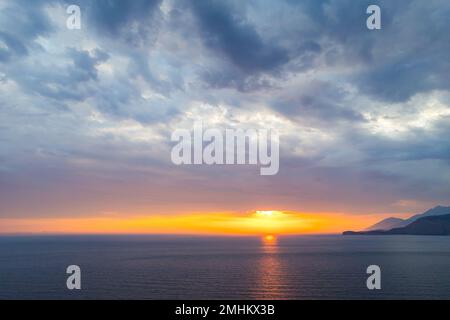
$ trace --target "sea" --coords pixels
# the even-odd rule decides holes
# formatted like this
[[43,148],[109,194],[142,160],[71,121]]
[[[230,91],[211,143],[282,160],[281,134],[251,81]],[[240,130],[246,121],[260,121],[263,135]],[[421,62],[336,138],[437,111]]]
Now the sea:
[[[0,299],[184,299],[359,299],[450,299],[450,237],[438,236],[367,236],[318,235],[310,236],[280,236],[273,238],[249,237],[162,236],[157,235],[85,236],[0,236]],[[81,290],[67,290],[66,282],[70,275],[65,272],[70,265],[78,265],[81,270]],[[366,283],[368,277],[367,268],[371,265],[378,265],[381,271],[381,290],[368,290]]]

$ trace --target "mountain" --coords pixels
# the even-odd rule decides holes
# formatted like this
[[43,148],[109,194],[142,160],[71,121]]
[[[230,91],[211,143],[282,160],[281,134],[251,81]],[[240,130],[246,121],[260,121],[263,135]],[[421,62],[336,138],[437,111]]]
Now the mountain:
[[404,227],[417,220],[423,217],[450,214],[450,207],[441,206],[437,206],[423,213],[415,215],[407,219],[393,218],[395,217],[388,218],[381,221],[365,229],[366,231],[385,230],[390,230],[394,228],[399,228]]
[[450,235],[450,213],[445,215],[440,215],[424,216],[416,220],[404,227],[396,228],[389,230],[378,230],[357,232],[349,231],[344,232],[343,235],[443,235]]
[[412,217],[406,220],[407,223],[408,221],[408,224],[417,220],[423,217],[430,216],[434,216],[450,214],[450,207],[440,206],[436,206],[436,207],[429,210],[424,213],[415,215]]
[[400,218],[391,217],[383,220],[365,229],[366,231],[381,230],[389,230],[393,228],[402,226],[405,222],[405,220]]

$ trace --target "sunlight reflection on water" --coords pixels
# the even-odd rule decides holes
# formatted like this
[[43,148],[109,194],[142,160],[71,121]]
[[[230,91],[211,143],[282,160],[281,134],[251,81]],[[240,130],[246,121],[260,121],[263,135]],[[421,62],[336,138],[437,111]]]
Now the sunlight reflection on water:
[[284,274],[282,263],[279,257],[279,250],[278,239],[272,235],[265,235],[261,241],[261,247],[262,255],[259,261],[257,273],[258,275],[258,283],[259,285],[255,294],[255,298],[260,299],[281,299],[286,298],[284,294],[283,295],[286,278]]

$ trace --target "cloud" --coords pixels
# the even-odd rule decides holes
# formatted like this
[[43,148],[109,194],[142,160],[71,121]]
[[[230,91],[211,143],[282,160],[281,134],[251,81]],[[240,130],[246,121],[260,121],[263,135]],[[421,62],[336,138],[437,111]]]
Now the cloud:
[[362,114],[352,108],[347,100],[348,94],[344,88],[332,84],[328,82],[317,81],[307,82],[302,84],[301,88],[289,93],[285,92],[278,98],[273,99],[272,106],[279,112],[287,117],[299,119],[299,121],[306,121],[332,123],[343,121],[347,121],[352,123],[356,122],[360,122],[365,120]]
[[149,43],[149,40],[153,39],[158,32],[157,25],[155,23],[161,0],[139,0],[128,2],[117,0],[100,0],[95,2],[89,1],[84,1],[80,3],[87,13],[88,17],[88,24],[94,27],[97,32],[102,36],[106,36],[116,40],[120,39],[125,43],[134,47],[142,47]]
[[[68,30],[65,25],[67,3],[59,0],[17,1],[0,3],[0,181],[0,213],[4,215],[74,215],[121,208],[127,211],[176,212],[188,207],[210,210],[219,207],[225,210],[251,210],[261,205],[288,210],[341,210],[355,213],[396,210],[401,199],[415,199],[421,203],[446,202],[450,188],[448,131],[450,111],[449,65],[450,43],[448,34],[450,6],[446,1],[352,1],[348,0],[260,1],[107,1],[75,1],[82,9],[82,30]],[[198,119],[223,127],[276,127],[282,133],[280,174],[269,179],[259,177],[252,168],[216,167],[174,167],[169,160],[170,134],[175,128],[188,128]],[[370,31],[365,27],[367,4],[378,4],[382,9],[382,30]],[[49,205],[56,193],[61,200]]]
[[0,22],[0,27],[4,33],[6,31],[13,35],[17,36],[24,40],[31,41],[40,36],[47,36],[55,31],[55,26],[52,25],[45,11],[46,6],[46,1],[38,0],[31,2],[23,0],[18,0],[3,6],[1,9],[2,20]]
[[0,63],[6,63],[15,58],[22,58],[29,53],[28,47],[33,46],[35,40],[40,36],[45,36],[50,34],[54,31],[54,27],[46,15],[41,1],[35,1],[31,2],[19,0],[7,4],[0,8],[0,13],[1,17],[0,24]]
[[67,48],[66,54],[59,59],[59,63],[49,65],[47,61],[22,60],[13,65],[9,65],[4,69],[8,78],[16,82],[23,90],[29,94],[38,94],[53,99],[57,102],[72,101],[81,101],[93,94],[93,89],[88,82],[97,80],[97,69],[98,64],[107,60],[109,55],[100,50],[95,50],[91,53],[73,48]]
[[288,54],[283,48],[269,43],[265,43],[263,39],[249,23],[237,12],[233,11],[222,2],[214,1],[209,2],[197,1],[191,1],[191,7],[199,23],[204,43],[212,49],[224,54],[232,63],[242,70],[249,73],[254,73],[262,71],[270,71],[282,65],[288,61]]
[[0,48],[0,62],[7,62],[14,56],[19,56],[17,57],[23,56],[28,54],[28,50],[27,49],[23,44],[23,43],[19,41],[7,33],[1,32],[0,35],[0,40],[2,44]]

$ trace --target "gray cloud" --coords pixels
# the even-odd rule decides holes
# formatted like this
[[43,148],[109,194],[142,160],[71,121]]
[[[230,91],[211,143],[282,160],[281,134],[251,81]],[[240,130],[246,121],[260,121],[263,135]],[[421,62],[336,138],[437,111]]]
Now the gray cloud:
[[[220,205],[227,209],[250,208],[259,203],[287,209],[313,208],[322,202],[325,210],[395,210],[394,203],[402,199],[417,199],[426,203],[447,201],[450,188],[450,157],[448,108],[449,104],[450,39],[448,35],[450,6],[446,1],[381,1],[319,0],[258,2],[224,1],[74,1],[82,7],[83,27],[81,31],[69,31],[57,23],[67,17],[54,16],[65,2],[56,0],[19,1],[2,4],[0,15],[0,169],[2,214],[24,214],[26,205],[18,205],[21,194],[31,197],[35,206],[44,192],[48,200],[56,189],[64,200],[69,198],[61,191],[64,184],[71,193],[84,188],[90,192],[77,192],[77,201],[92,211],[108,201],[108,194],[120,195],[128,189],[127,196],[144,206],[168,201],[169,192],[179,194],[182,199],[201,205]],[[271,180],[255,175],[251,169],[207,168],[173,168],[166,156],[170,131],[188,119],[207,116],[198,105],[208,105],[212,111],[226,110],[217,117],[231,125],[241,124],[245,119],[270,122],[274,116],[289,130],[283,141],[280,174]],[[378,3],[382,9],[383,29],[370,32],[365,26],[367,4]],[[26,189],[29,180],[40,189]],[[59,207],[55,204],[51,214],[58,214]],[[329,199],[331,204],[323,204],[323,198]],[[203,194],[213,189],[216,194]],[[436,100],[437,92],[443,96]]]
[[348,93],[343,89],[326,82],[318,81],[304,84],[300,90],[296,90],[294,94],[283,95],[272,102],[274,109],[289,118],[296,118],[305,121],[321,122],[330,123],[342,121],[357,122],[364,121],[364,117],[357,111],[355,111],[346,99]]
[[3,48],[0,48],[0,62],[7,62],[9,61],[11,57],[16,56],[20,57],[28,54],[28,50],[27,49],[22,42],[19,41],[7,33],[1,32],[0,35],[0,40],[3,44]]
[[235,65],[246,72],[251,73],[255,73],[261,71],[270,71],[282,65],[288,61],[288,54],[283,48],[265,42],[252,26],[240,15],[222,2],[214,1],[191,1],[191,6],[198,20],[204,42],[209,47],[225,54],[228,59]]
[[158,31],[157,26],[155,23],[161,2],[161,0],[138,0],[129,2],[118,0],[101,0],[97,1],[84,1],[80,2],[81,7],[83,8],[88,16],[88,23],[102,36],[110,37],[117,41],[119,39],[128,45],[137,48],[148,45],[149,41],[155,37]]

